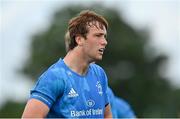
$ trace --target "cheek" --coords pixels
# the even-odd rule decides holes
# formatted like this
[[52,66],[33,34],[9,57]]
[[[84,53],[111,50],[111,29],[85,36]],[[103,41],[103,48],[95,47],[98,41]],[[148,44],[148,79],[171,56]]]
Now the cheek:
[[91,51],[96,51],[97,48],[99,43],[94,41],[95,40],[90,40],[92,41],[87,41],[84,46],[86,50]]
[[85,52],[88,54],[92,54],[92,55],[96,52],[96,48],[92,45],[87,45],[85,48]]
[[85,46],[85,48],[89,49],[93,48],[95,44],[94,44],[91,42],[87,42]]

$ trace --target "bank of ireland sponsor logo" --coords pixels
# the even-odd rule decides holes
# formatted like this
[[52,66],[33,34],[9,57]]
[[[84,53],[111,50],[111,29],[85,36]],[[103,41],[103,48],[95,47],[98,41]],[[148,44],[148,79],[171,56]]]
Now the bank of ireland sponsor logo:
[[91,109],[85,110],[71,110],[70,114],[72,118],[73,117],[80,117],[80,118],[85,116],[89,116],[93,115],[91,116],[103,115],[103,108],[95,108],[97,109],[92,108]]
[[94,100],[90,100],[92,99],[88,100],[87,99],[86,105],[89,107],[93,107],[95,104]]
[[102,96],[103,92],[102,91],[102,87],[100,81],[97,81],[96,86],[99,94]]
[[69,94],[68,92],[68,97],[75,97],[79,96],[75,91],[73,88],[71,88]]

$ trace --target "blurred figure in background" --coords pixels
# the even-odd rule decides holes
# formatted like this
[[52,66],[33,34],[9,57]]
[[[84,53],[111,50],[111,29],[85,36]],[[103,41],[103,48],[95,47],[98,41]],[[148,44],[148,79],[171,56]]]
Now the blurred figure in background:
[[112,111],[113,118],[136,118],[135,114],[130,105],[125,100],[114,95],[113,91],[109,88],[108,89],[108,94],[111,107],[111,111]]

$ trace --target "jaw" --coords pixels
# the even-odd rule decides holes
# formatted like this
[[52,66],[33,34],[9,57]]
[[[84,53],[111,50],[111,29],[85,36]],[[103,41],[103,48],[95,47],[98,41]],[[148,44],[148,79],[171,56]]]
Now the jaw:
[[86,50],[83,54],[86,54],[84,58],[85,59],[90,63],[97,61],[101,61],[103,57],[103,52],[99,52],[96,48],[96,50],[92,49],[91,51],[87,50],[89,51]]
[[102,59],[102,55],[101,54],[97,54],[93,56],[91,56],[87,59],[89,59],[88,62],[90,63],[98,61],[101,61]]
[[98,61],[102,60],[103,56],[103,54],[98,53],[94,59],[97,61]]

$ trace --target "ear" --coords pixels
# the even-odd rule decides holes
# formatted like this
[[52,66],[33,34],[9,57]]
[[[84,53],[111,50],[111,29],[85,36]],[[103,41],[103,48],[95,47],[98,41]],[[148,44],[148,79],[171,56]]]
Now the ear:
[[81,35],[77,35],[75,38],[75,40],[77,44],[77,45],[82,46],[82,45],[84,41],[84,39]]

